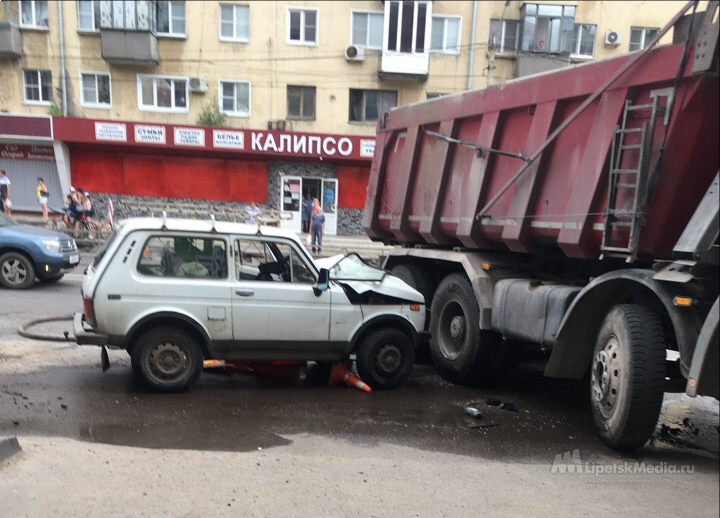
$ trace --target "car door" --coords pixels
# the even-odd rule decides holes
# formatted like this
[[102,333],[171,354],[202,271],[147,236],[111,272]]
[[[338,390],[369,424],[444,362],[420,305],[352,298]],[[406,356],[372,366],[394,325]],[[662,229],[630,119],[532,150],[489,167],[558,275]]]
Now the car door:
[[332,290],[327,290],[316,296],[313,290],[318,275],[315,269],[293,241],[277,238],[248,236],[235,238],[233,244],[235,275],[232,285],[233,351],[228,351],[224,357],[252,359],[316,359],[335,357],[345,344],[330,340],[330,334]]

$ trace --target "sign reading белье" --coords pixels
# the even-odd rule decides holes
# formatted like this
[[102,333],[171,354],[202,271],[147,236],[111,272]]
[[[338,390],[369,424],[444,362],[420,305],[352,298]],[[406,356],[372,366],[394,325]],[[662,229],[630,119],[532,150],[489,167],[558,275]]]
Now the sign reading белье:
[[244,133],[240,131],[217,130],[213,130],[213,147],[218,148],[244,149]]

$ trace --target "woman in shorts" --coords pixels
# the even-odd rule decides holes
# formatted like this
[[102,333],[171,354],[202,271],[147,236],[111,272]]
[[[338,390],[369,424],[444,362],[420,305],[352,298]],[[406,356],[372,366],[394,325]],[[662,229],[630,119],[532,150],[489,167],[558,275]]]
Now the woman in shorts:
[[49,193],[48,189],[44,183],[43,178],[39,177],[37,179],[37,198],[42,210],[42,216],[43,222],[48,223],[48,211],[47,204]]

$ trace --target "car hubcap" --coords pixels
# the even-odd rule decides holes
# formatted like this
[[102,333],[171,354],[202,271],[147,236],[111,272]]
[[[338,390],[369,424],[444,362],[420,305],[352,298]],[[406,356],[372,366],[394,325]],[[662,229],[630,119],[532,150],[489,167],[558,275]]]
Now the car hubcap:
[[386,344],[379,349],[375,360],[376,370],[383,375],[387,376],[391,375],[399,368],[402,363],[402,353],[396,344]]
[[620,389],[621,381],[621,351],[619,342],[614,335],[607,342],[604,348],[596,354],[593,363],[591,381],[592,395],[595,402],[605,417],[609,417],[614,411]]
[[23,264],[18,259],[5,261],[2,266],[2,273],[3,277],[7,282],[15,285],[20,284],[27,278],[27,271]]
[[148,364],[149,370],[158,380],[165,381],[170,381],[182,378],[189,369],[189,364],[188,357],[184,349],[176,344],[168,343],[163,343],[155,346],[150,352],[148,356]]

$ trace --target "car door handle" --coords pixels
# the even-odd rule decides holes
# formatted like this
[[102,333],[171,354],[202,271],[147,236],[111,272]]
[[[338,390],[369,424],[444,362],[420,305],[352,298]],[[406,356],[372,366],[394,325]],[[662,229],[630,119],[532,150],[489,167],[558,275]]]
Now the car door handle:
[[236,289],[235,294],[242,297],[249,297],[254,295],[254,291],[250,290],[237,290]]

